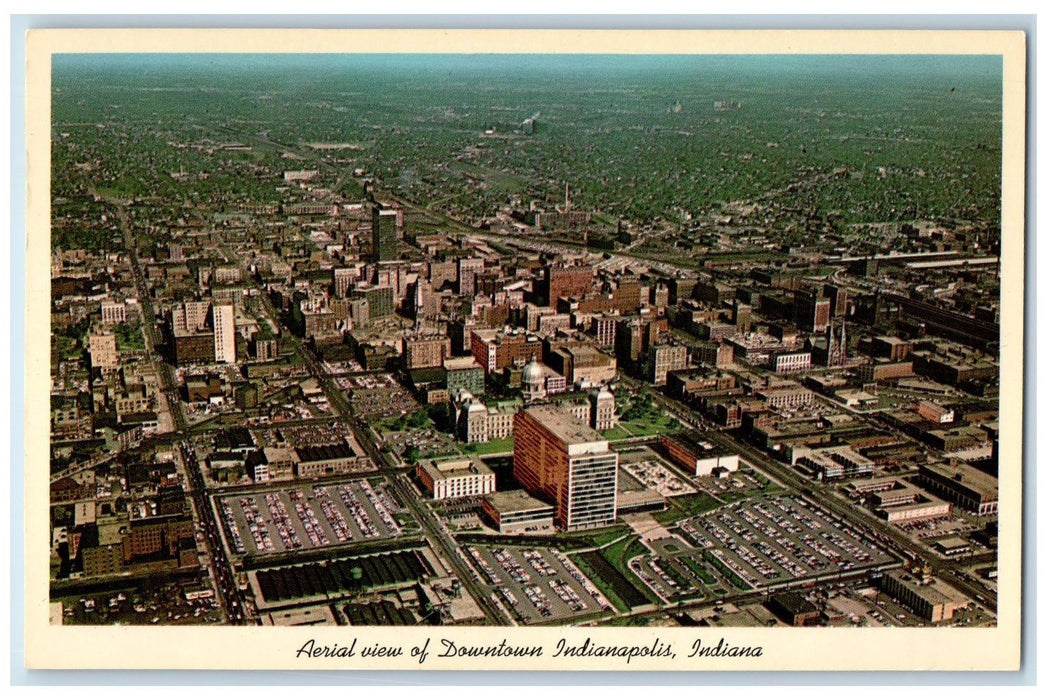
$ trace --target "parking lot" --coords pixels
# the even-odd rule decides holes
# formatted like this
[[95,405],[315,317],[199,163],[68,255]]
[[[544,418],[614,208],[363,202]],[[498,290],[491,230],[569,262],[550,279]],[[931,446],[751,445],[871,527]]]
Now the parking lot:
[[685,600],[693,601],[726,595],[729,585],[713,567],[703,561],[703,552],[686,544],[674,537],[651,541],[649,545],[656,553],[630,561],[630,568],[641,580],[665,602],[674,603]]
[[919,541],[927,539],[934,539],[950,535],[961,535],[968,534],[976,530],[977,526],[965,518],[966,514],[959,512],[955,512],[948,516],[923,520],[898,523],[894,525],[914,540]]
[[375,416],[382,418],[416,411],[421,405],[396,380],[391,374],[381,374],[377,375],[356,375],[339,377],[335,380],[339,387],[349,392],[354,412],[365,419]]
[[322,362],[322,366],[325,372],[331,375],[335,375],[362,372],[363,368],[357,361],[349,359],[342,361],[326,361]]
[[794,581],[812,579],[874,568],[894,561],[888,554],[846,524],[797,496],[783,495],[747,501],[716,510],[681,524],[681,531],[718,561],[721,572],[751,588],[771,588]]
[[227,496],[217,499],[218,516],[224,526],[228,547],[233,554],[270,554],[340,545],[401,535],[402,528],[395,516],[399,508],[386,493],[384,478],[286,488],[266,492]]
[[464,546],[465,555],[478,577],[479,582],[487,588],[490,595],[497,598],[524,624],[560,622],[612,610],[611,604],[593,583],[562,553],[549,548]]
[[225,617],[214,591],[206,579],[189,583],[147,583],[123,590],[118,590],[79,597],[59,598],[63,608],[62,625],[156,625],[221,624],[225,622]]
[[416,450],[420,459],[433,456],[452,455],[458,453],[460,444],[453,437],[432,428],[420,429],[409,429],[401,431],[384,433],[382,437],[385,447],[402,457],[410,452],[412,448]]

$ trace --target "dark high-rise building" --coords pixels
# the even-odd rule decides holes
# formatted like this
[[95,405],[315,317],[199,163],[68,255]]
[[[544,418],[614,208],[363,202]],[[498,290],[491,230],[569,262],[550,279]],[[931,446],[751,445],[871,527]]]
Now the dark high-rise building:
[[213,331],[201,332],[174,336],[174,357],[176,365],[199,364],[208,364],[214,362],[215,357],[214,353],[215,347]]
[[394,209],[382,209],[379,205],[375,204],[372,209],[372,257],[374,261],[379,262],[393,261],[397,259],[398,224],[400,219],[400,213]]
[[750,332],[751,328],[751,324],[752,306],[741,302],[736,299],[734,309],[734,320],[738,333],[746,334]]
[[823,294],[830,300],[831,306],[831,315],[835,318],[843,317],[847,315],[848,297],[847,289],[830,284],[825,284],[823,288]]
[[645,339],[645,325],[639,318],[629,318],[616,321],[615,342],[615,348],[617,357],[622,363],[627,364],[637,361],[646,348]]
[[831,316],[831,302],[828,298],[805,291],[798,290],[794,295],[794,301],[795,321],[802,330],[823,333],[828,327]]

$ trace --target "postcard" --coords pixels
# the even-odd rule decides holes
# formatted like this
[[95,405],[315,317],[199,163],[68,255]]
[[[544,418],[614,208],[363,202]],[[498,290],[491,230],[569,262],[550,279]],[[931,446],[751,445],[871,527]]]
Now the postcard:
[[767,670],[1017,670],[1021,652],[1025,35],[1006,31],[55,30],[31,30],[27,39],[27,112],[25,660],[30,669]]

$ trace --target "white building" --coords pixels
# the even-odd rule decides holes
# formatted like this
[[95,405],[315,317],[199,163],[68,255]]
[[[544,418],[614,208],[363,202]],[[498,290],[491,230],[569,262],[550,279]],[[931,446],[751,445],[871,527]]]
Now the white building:
[[216,363],[236,363],[236,337],[234,307],[230,305],[215,305],[213,309],[214,333],[214,354]]
[[126,308],[123,302],[102,302],[101,307],[101,315],[103,324],[108,325],[114,325],[126,322]]
[[416,468],[416,475],[428,493],[437,500],[489,494],[495,491],[495,474],[480,461],[466,458],[453,458],[440,460],[424,460],[419,462]]
[[811,353],[807,351],[802,351],[798,352],[784,352],[774,355],[772,359],[772,368],[775,373],[791,373],[807,371],[811,368]]

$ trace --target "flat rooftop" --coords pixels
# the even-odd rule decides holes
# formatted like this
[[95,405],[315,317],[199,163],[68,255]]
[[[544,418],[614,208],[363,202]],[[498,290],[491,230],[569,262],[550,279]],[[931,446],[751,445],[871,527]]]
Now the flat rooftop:
[[889,490],[880,491],[872,495],[873,498],[882,497],[898,498],[899,497],[913,497],[914,499],[922,496],[924,492],[914,487],[908,486],[904,486],[899,488],[893,488]]
[[886,575],[898,581],[910,590],[917,591],[923,599],[932,604],[946,604],[955,600],[947,595],[935,585],[934,581],[927,583],[907,572],[901,571],[892,571]]
[[529,406],[524,411],[540,422],[559,439],[569,445],[584,443],[602,443],[605,451],[608,443],[603,436],[588,426],[552,406]]
[[345,442],[322,445],[312,445],[302,446],[294,448],[300,461],[304,463],[348,458],[355,456],[355,453],[349,444]]
[[450,458],[448,459],[436,459],[423,461],[418,464],[429,476],[435,480],[445,479],[473,475],[486,475],[494,473],[488,467],[478,460],[466,458]]
[[611,360],[610,356],[590,346],[582,344],[570,346],[562,348],[571,354],[574,360],[576,365],[583,363],[591,363],[608,364]]
[[553,506],[528,494],[525,490],[513,490],[509,491],[496,492],[485,495],[484,499],[500,513],[506,513],[521,512],[545,509],[552,511]]
[[671,435],[665,437],[673,442],[693,455],[698,459],[727,456],[732,455],[736,453],[709,442],[702,441],[696,436],[683,433]]
[[470,369],[482,369],[482,367],[477,363],[473,357],[469,356],[470,357],[458,357],[446,359],[443,364],[444,369],[448,371]]
[[962,462],[955,465],[941,464],[923,465],[926,469],[951,479],[971,489],[987,496],[998,497],[998,479]]
[[935,543],[937,547],[944,549],[957,548],[970,547],[970,543],[962,537],[953,536],[951,537],[944,538]]

